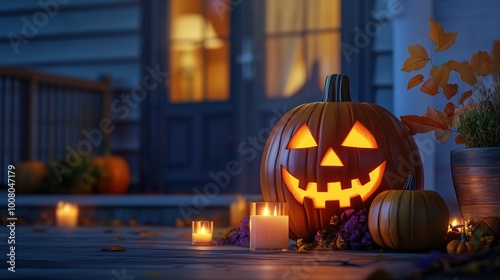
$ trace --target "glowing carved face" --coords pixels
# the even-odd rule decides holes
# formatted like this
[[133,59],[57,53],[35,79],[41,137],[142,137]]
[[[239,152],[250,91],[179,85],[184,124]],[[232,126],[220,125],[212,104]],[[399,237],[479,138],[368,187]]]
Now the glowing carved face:
[[[303,204],[304,198],[308,197],[312,200],[315,208],[325,208],[327,201],[339,201],[340,207],[351,207],[351,198],[358,196],[364,201],[372,195],[380,185],[385,171],[386,161],[384,161],[368,173],[370,180],[363,185],[358,178],[351,179],[351,187],[342,189],[340,181],[327,183],[327,192],[322,192],[318,191],[317,182],[307,182],[307,186],[305,190],[299,187],[300,179],[295,177],[283,166],[281,166],[283,181],[288,189],[297,201]],[[371,132],[357,120],[340,146],[345,147],[363,149],[378,149],[377,142]],[[295,149],[307,149],[319,147],[306,124],[304,122],[293,135],[286,148],[290,150]],[[345,165],[332,147],[329,147],[319,163],[320,166],[325,168],[332,167],[342,167]]]

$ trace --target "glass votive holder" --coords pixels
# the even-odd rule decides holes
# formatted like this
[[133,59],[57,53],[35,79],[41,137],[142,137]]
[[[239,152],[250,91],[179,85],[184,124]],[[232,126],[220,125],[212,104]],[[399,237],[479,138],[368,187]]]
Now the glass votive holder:
[[250,202],[250,251],[263,250],[288,251],[289,237],[289,207],[288,203],[272,202]]
[[66,227],[70,228],[77,227],[78,223],[78,216],[79,212],[78,205],[73,203],[69,203],[61,201],[59,201],[57,205],[55,210],[56,212],[56,225],[59,227]]
[[193,221],[192,224],[192,244],[195,245],[210,245],[212,240],[213,230],[213,221]]

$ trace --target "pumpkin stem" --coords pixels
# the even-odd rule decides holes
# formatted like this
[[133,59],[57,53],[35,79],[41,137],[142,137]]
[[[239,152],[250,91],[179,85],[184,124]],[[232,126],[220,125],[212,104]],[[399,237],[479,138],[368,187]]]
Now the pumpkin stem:
[[461,235],[461,243],[467,243],[468,239],[467,241],[466,235],[467,234],[463,233]]
[[403,190],[415,190],[415,184],[414,175],[412,174],[411,173],[408,177],[404,187]]
[[337,74],[327,75],[325,82],[324,92],[323,97],[321,101],[324,102],[347,102],[351,101],[349,83],[349,79],[347,75]]

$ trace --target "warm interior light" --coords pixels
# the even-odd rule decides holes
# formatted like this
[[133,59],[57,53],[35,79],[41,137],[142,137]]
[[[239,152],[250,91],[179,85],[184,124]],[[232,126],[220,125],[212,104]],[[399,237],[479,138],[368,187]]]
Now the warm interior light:
[[203,40],[203,46],[207,49],[216,49],[222,47],[223,43],[221,39],[217,38],[217,34],[211,22],[206,20],[201,14],[183,14],[175,17],[173,22],[171,39],[176,42],[171,46],[175,49],[184,50],[189,50],[194,51]]
[[202,234],[205,233],[205,228],[203,224],[200,230],[201,235]]
[[325,154],[320,164],[320,166],[344,166],[342,162],[338,156],[331,147],[330,147]]
[[457,221],[458,220],[454,219],[451,224],[453,228],[454,227],[457,225]]
[[377,142],[371,132],[364,126],[358,121],[356,122],[348,134],[345,140],[343,141],[342,146],[348,147],[363,148],[368,148],[373,149],[378,148]]
[[277,208],[275,204],[274,210],[274,214],[272,215],[277,216]]
[[304,122],[299,128],[292,137],[287,146],[287,149],[299,149],[306,148],[317,147],[317,144],[312,135],[306,124]]

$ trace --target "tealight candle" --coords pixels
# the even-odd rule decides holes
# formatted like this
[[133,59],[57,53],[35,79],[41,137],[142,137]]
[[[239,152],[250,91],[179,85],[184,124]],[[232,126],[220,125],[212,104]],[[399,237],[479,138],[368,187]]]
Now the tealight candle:
[[78,222],[78,212],[79,212],[77,204],[67,203],[61,201],[57,203],[56,214],[56,222],[57,226],[62,227],[76,227]]
[[289,236],[289,221],[288,212],[289,208],[287,203],[261,202],[252,202],[250,205],[250,250],[275,250],[286,251],[288,250]]
[[213,221],[193,221],[192,224],[192,244],[195,245],[210,245],[211,241],[212,241],[213,227]]
[[458,224],[458,220],[459,219],[455,218],[450,222],[451,231],[455,231],[462,232],[462,228],[465,226],[462,224]]

